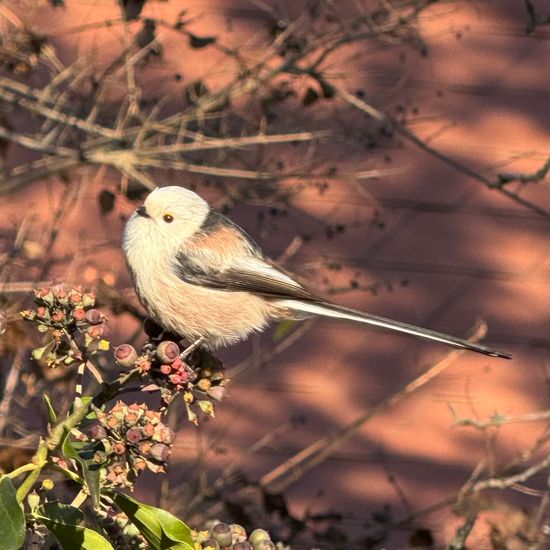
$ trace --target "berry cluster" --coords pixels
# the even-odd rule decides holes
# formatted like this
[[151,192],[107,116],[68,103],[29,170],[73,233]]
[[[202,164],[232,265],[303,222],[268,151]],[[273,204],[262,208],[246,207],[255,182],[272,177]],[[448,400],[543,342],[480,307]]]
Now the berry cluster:
[[51,367],[80,363],[85,360],[84,355],[89,356],[109,348],[109,342],[104,338],[106,317],[94,307],[96,298],[95,292],[78,287],[67,289],[60,285],[43,287],[34,291],[36,307],[21,312],[22,317],[26,320],[36,324],[39,332],[44,333],[44,345],[33,350],[32,355],[35,360],[40,361]]
[[228,524],[218,521],[212,521],[209,529],[195,533],[195,541],[197,546],[202,550],[274,550],[283,547],[279,544],[272,543],[269,533],[262,529],[255,529],[248,535],[243,527],[237,524]]
[[105,510],[97,509],[96,511],[98,522],[107,534],[115,550],[147,550],[149,547],[137,528],[134,524],[130,522],[127,516],[122,512],[116,512],[112,509]]
[[139,354],[132,345],[126,344],[117,347],[114,353],[116,361],[120,366],[128,368],[138,368],[142,373],[150,376],[154,383],[144,387],[148,390],[159,390],[163,403],[167,406],[178,394],[182,395],[187,411],[188,418],[192,423],[198,424],[198,417],[197,412],[201,411],[210,416],[214,416],[215,412],[212,400],[220,401],[225,395],[227,381],[221,364],[213,357],[197,350],[196,352],[184,360],[182,358],[183,349],[174,341],[166,340],[157,343],[153,340],[149,340]]
[[164,472],[167,460],[170,454],[173,436],[171,430],[161,422],[161,413],[150,409],[144,404],[136,403],[128,405],[119,400],[109,412],[95,411],[99,422],[90,428],[87,436],[83,435],[84,440],[89,442],[94,450],[93,461],[105,468],[107,485],[132,487],[140,473],[147,468],[155,473]]

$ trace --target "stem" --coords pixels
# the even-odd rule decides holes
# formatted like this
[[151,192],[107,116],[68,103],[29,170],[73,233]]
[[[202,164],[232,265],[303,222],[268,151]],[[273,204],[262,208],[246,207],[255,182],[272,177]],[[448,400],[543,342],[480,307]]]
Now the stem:
[[61,473],[68,477],[72,480],[81,485],[85,485],[85,480],[77,474],[67,469],[62,467],[58,464],[54,463],[48,463],[48,467],[52,469],[56,470]]
[[25,472],[34,470],[37,466],[33,463],[28,463],[12,471],[7,474],[5,474],[5,476],[11,478],[9,479],[13,479]]
[[41,441],[35,454],[32,460],[32,470],[25,480],[21,484],[17,490],[17,499],[21,504],[31,490],[42,470],[48,464],[48,454],[60,446],[65,437],[65,435],[78,425],[88,414],[92,409],[93,406],[98,407],[116,396],[122,386],[132,379],[138,377],[141,373],[140,369],[134,369],[121,375],[111,383],[105,384],[101,392],[97,394],[94,398],[78,408],[64,420],[58,423],[52,430],[49,436]]
[[84,501],[88,498],[89,494],[83,487],[75,497],[71,503],[71,506],[78,508],[82,505]]

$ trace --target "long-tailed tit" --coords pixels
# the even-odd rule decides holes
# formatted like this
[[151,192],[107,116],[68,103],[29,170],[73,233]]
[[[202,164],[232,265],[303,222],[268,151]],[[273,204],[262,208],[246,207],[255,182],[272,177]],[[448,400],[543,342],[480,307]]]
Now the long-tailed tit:
[[332,304],[308,290],[264,256],[261,250],[241,228],[224,216],[210,208],[204,200],[192,191],[174,185],[154,190],[128,220],[124,234],[123,249],[138,297],[152,319],[164,328],[193,342],[200,341],[212,349],[244,339],[252,332],[264,330],[271,320],[302,319],[317,315],[352,321],[396,331],[497,357],[510,358],[508,354],[441,333]]

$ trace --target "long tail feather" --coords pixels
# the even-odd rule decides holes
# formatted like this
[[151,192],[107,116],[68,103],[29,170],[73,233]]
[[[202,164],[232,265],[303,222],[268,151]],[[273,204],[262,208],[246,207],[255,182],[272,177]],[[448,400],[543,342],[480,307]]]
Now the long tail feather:
[[466,349],[490,356],[511,359],[510,355],[493,349],[452,336],[401,322],[366,313],[324,302],[308,302],[289,299],[284,300],[280,300],[276,303],[281,306],[301,313],[317,315],[349,320],[387,329],[405,333],[418,337],[443,343],[458,348]]

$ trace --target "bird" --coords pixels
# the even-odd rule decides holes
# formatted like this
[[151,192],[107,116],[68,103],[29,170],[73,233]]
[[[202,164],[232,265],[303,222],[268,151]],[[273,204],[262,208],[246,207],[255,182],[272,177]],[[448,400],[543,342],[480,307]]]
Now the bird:
[[150,318],[167,331],[174,333],[197,346],[203,346],[212,350],[246,339],[250,334],[265,330],[270,323],[285,320],[301,320],[318,316],[350,321],[406,334],[494,357],[510,359],[511,355],[460,338],[334,304],[313,293],[266,256],[261,249],[241,227],[214,209],[198,194],[184,187],[171,185],[154,189],[126,221],[122,248],[137,296]]

